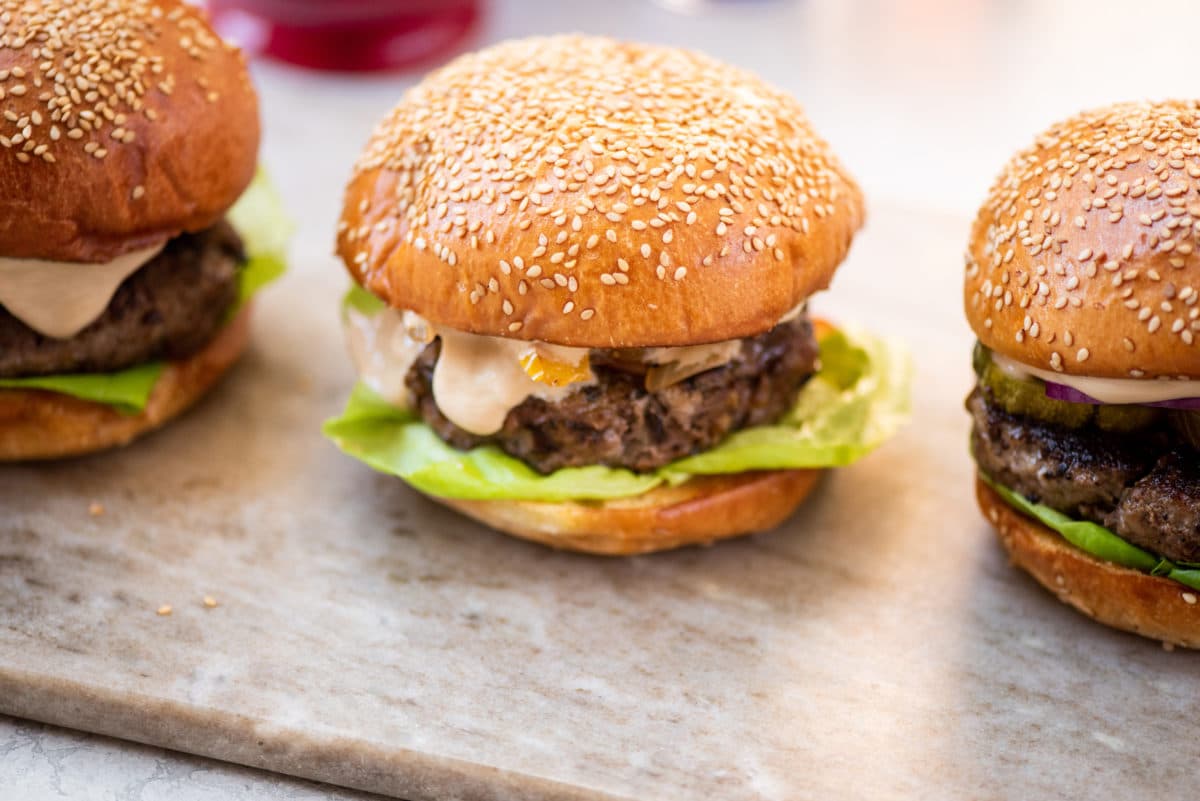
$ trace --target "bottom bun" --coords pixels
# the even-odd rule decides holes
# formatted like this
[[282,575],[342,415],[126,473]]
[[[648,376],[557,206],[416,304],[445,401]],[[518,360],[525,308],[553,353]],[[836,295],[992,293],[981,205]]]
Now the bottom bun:
[[41,460],[81,455],[126,444],[141,435],[157,428],[184,411],[201,398],[238,359],[249,342],[249,307],[247,306],[203,349],[187,359],[169,363],[156,383],[145,409],[137,415],[125,415],[109,406],[47,391],[35,390],[0,390],[0,461]]
[[577,502],[482,501],[433,498],[499,531],[562,549],[601,555],[638,555],[768,530],[783,522],[812,491],[822,470],[786,470],[697,477],[675,487],[660,487],[635,497],[609,501]]
[[981,509],[997,529],[1000,539],[1015,564],[1025,570],[1060,599],[1088,616],[1109,626],[1174,645],[1192,648],[1200,648],[1200,593],[1169,579],[1155,576],[1098,559],[1076,548],[1054,531],[1010,506],[977,477],[976,492]]

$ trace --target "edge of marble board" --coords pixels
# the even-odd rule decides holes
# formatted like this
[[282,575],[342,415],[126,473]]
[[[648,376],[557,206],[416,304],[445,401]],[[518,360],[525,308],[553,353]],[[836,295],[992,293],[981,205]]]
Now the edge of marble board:
[[50,679],[37,674],[0,668],[0,712],[26,719],[173,750],[362,791],[421,801],[635,801],[628,797],[450,758],[399,748],[383,748],[370,742],[346,737],[320,737],[289,727],[256,724],[253,719],[209,712],[186,705],[145,695],[117,698],[118,693],[100,692],[81,683]]

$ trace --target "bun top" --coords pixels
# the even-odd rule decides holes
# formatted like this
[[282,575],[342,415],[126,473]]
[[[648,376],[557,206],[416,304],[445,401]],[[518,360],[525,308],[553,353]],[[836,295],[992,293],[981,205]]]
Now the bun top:
[[214,34],[200,12],[176,0],[1,0],[0,24],[0,256],[97,263],[159,242],[184,230],[196,230],[214,223],[238,197],[253,177],[259,134],[256,98],[241,55]]
[[996,181],[974,223],[966,257],[965,306],[970,323],[983,344],[1019,362],[1072,375],[1113,378],[1200,377],[1200,254],[1200,106],[1194,100],[1156,103],[1126,103],[1086,112],[1053,126],[1012,159]]
[[412,310],[439,324],[475,333],[585,347],[676,346],[761,334],[812,293],[827,286],[864,215],[861,191],[811,127],[798,102],[743,71],[679,49],[576,36],[516,40],[459,58],[410,91],[374,132],[346,190],[337,250],[359,282],[393,306]]

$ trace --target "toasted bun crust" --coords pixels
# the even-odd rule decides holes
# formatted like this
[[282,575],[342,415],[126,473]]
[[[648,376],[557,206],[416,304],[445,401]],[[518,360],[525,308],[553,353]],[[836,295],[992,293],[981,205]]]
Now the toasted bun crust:
[[433,498],[500,531],[565,550],[604,555],[628,555],[648,553],[714,541],[771,529],[784,521],[812,491],[822,470],[789,470],[697,477],[675,487],[660,487],[637,497],[612,501],[548,503],[512,501],[472,501]]
[[1118,104],[1077,115],[1052,127],[1004,167],[975,221],[966,257],[965,303],[969,322],[984,345],[1020,362],[1073,375],[1117,378],[1200,377],[1200,320],[1197,316],[1200,268],[1200,104],[1194,101]]
[[207,392],[236,361],[248,344],[250,311],[248,305],[205,349],[186,360],[170,363],[158,381],[144,411],[134,416],[123,415],[108,406],[50,392],[0,389],[0,461],[38,460],[76,456],[126,444],[145,433],[157,428],[189,408]]
[[0,256],[96,263],[214,223],[245,189],[254,172],[259,135],[257,101],[241,55],[214,35],[201,13],[177,0],[113,0],[81,3],[64,0],[21,0],[4,7],[13,16],[3,24],[5,46],[0,51],[0,104],[7,118],[0,125]]
[[1015,564],[1024,569],[1062,601],[1100,622],[1113,627],[1175,645],[1200,649],[1200,591],[1194,591],[1174,581],[1118,566],[1095,558],[1077,549],[1052,530],[1012,508],[983,482],[976,479],[976,495],[985,516],[996,526],[1001,541]]
[[347,185],[337,249],[358,282],[393,306],[413,310],[437,324],[474,333],[584,347],[632,347],[688,345],[757,335],[830,280],[864,218],[862,193],[814,130],[797,102],[754,76],[696,53],[593,37],[563,36],[510,41],[458,59],[414,88],[378,127]]

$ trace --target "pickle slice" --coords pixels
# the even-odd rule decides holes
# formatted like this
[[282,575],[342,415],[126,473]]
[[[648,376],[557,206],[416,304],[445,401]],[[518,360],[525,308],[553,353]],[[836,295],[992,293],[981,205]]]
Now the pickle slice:
[[1176,410],[1171,412],[1171,421],[1174,428],[1180,435],[1183,440],[1195,450],[1200,450],[1200,411]]
[[1161,410],[1151,407],[1132,405],[1101,405],[1096,408],[1095,420],[1097,427],[1106,431],[1126,433],[1143,429],[1155,424],[1161,417]]
[[[1076,429],[1092,424],[1105,431],[1126,433],[1143,429],[1155,424],[1163,417],[1160,409],[1135,405],[1095,405],[1056,400],[1046,396],[1044,382],[1033,377],[1023,380],[1013,378],[997,367],[992,361],[990,351],[977,341],[973,354],[973,366],[979,378],[979,384],[991,403],[1012,414],[1028,417],[1051,424]],[[1200,439],[1200,413],[1190,423],[1196,436]]]
[[993,403],[1011,414],[1033,418],[1048,423],[1074,429],[1083,427],[1093,420],[1094,407],[1088,405],[1056,400],[1046,397],[1044,383],[1038,379],[1020,380],[1012,378],[990,362],[980,378],[980,385]]

